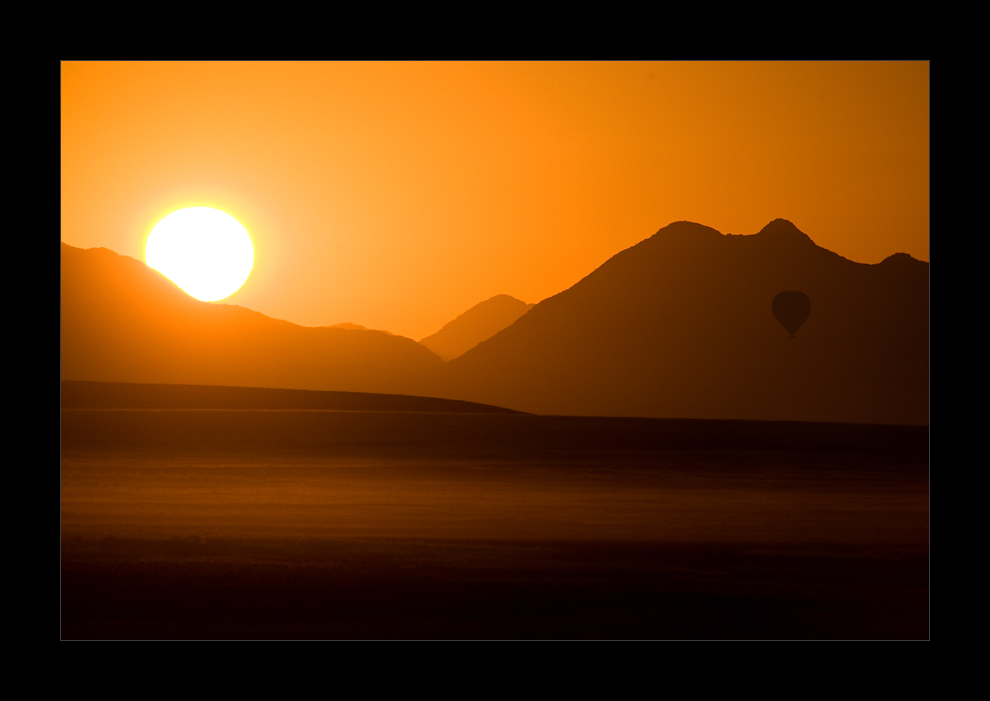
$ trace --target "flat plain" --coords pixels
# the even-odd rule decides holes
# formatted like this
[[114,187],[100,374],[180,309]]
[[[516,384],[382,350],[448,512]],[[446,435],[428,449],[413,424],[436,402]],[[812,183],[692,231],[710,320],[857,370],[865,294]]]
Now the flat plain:
[[807,423],[556,417],[521,414],[382,411],[62,408],[61,463],[61,622],[63,638],[364,638],[715,639],[927,638],[929,633],[929,476],[927,427]]

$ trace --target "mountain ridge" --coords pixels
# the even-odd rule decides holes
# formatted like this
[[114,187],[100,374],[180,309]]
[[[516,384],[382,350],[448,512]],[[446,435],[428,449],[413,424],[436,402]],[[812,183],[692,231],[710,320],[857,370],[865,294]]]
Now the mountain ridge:
[[[237,306],[198,302],[144,264],[106,249],[62,249],[61,373],[62,379],[203,384],[405,394],[460,400],[542,414],[928,425],[929,263],[898,252],[873,265],[854,262],[822,247],[787,220],[776,219],[753,235],[724,234],[695,222],[675,222],[612,257],[568,289],[530,306],[501,294],[475,307],[503,298],[527,309],[515,320],[446,363],[423,344],[383,332],[352,328],[302,327]],[[811,313],[792,340],[771,313],[771,301],[780,291],[801,291],[811,299]]]
[[389,394],[422,394],[431,374],[443,363],[438,356],[410,339],[375,331],[301,326],[234,305],[215,304],[195,300],[158,272],[136,260],[105,249],[78,249],[61,243],[60,378],[64,380],[205,384],[324,390],[379,392]]
[[[732,236],[694,222],[676,222],[611,258],[570,288],[539,303],[516,323],[448,363],[447,394],[535,412],[638,416],[926,424],[928,420],[928,263],[899,256],[892,263],[857,264],[821,247],[787,220],[776,220],[753,236]],[[803,289],[812,298],[812,312],[792,349],[778,344],[774,334],[785,333],[770,312],[770,302],[778,292]],[[893,371],[911,379],[905,382],[887,377]],[[887,274],[900,267],[905,274]]]
[[525,303],[508,295],[502,294],[490,298],[470,308],[445,325],[437,332],[421,339],[420,343],[436,353],[445,361],[449,361],[489,338],[516,321],[535,305]]

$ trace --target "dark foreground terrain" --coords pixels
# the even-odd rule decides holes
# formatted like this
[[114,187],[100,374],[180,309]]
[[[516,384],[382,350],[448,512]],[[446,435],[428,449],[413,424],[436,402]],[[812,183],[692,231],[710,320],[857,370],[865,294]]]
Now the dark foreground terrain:
[[121,401],[72,387],[62,411],[61,510],[61,634],[63,638],[923,638],[929,637],[928,428],[826,424],[547,417],[403,403],[407,410],[376,410],[373,400],[362,410],[301,409],[283,397],[272,410],[256,398],[239,410],[226,394],[221,408],[206,395],[188,400]]

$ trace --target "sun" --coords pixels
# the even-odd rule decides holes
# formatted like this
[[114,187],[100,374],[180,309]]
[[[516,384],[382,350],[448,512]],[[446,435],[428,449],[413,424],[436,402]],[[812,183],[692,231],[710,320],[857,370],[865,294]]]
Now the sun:
[[149,234],[146,245],[146,263],[163,274],[192,296],[203,301],[218,301],[231,295],[243,285],[253,268],[254,248],[247,230],[232,216],[222,211],[207,207],[191,207],[175,211],[161,219]]

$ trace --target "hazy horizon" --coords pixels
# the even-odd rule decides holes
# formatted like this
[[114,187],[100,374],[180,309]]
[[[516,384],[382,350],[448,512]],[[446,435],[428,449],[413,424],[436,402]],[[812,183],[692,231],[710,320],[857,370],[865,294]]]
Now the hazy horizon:
[[929,260],[929,66],[928,62],[278,63],[63,62],[61,66],[61,241],[79,248],[102,247],[144,261],[144,240],[158,219],[182,206],[211,206],[229,212],[246,226],[256,246],[255,266],[245,286],[224,301],[308,327],[350,322],[420,340],[483,300],[503,293],[532,304],[569,288],[611,257],[676,221],[694,221],[727,233],[750,235],[778,217],[788,219],[820,245],[858,263],[877,263],[898,251]]
[[[787,220],[777,219],[755,236],[727,236],[703,225],[681,222],[610,258],[579,283],[532,307],[503,295],[474,306],[424,342],[346,324],[328,327],[300,327],[236,305],[215,305],[197,300],[139,261],[102,249],[81,250],[62,243],[61,301],[61,379],[220,385],[408,394],[466,400],[540,414],[927,424],[929,413],[929,265],[902,253],[875,265],[857,264],[821,247]],[[782,294],[801,300],[800,318],[787,321],[775,306]]]
[[[390,329],[384,328],[373,328],[352,320],[342,320],[327,324],[322,324],[313,326],[306,324],[297,323],[285,318],[276,317],[266,314],[264,315],[280,321],[289,321],[300,326],[312,328],[353,328],[374,331],[382,331],[389,334],[401,336],[405,338],[409,338],[419,343],[436,335],[464,315],[478,307],[482,306],[493,299],[501,297],[508,297],[527,305],[527,306],[532,307],[545,300],[544,299],[528,302],[524,300],[520,300],[504,293],[499,293],[483,300],[478,301],[458,314],[454,317],[442,323],[440,327],[432,331],[421,337],[406,336],[395,332]],[[239,291],[231,295],[231,296],[215,302],[210,302],[211,304],[239,306],[252,311],[260,311],[257,309],[253,309],[245,305],[231,301],[238,293]],[[571,288],[569,287],[548,295],[547,298],[552,297]],[[106,248],[119,255],[126,255],[103,246],[92,247],[95,248]],[[126,256],[132,258],[144,263],[143,259],[132,256]],[[892,255],[904,252],[898,251],[885,257],[884,260]],[[686,222],[690,224],[701,224],[698,222]],[[683,222],[672,222],[672,224],[685,223]],[[617,255],[624,251],[617,251],[616,254]],[[875,265],[878,263],[873,263],[865,265]],[[751,234],[746,235],[755,235],[756,231]],[[608,259],[600,263],[604,264]],[[598,265],[592,272],[598,269]],[[188,292],[183,291],[184,294],[188,294]],[[609,256],[610,259],[615,256]],[[661,230],[667,227],[662,227]],[[851,261],[854,262],[861,262],[859,261]],[[636,243],[643,243],[641,241]],[[912,256],[912,258],[918,259]],[[581,282],[579,280],[575,282]],[[62,243],[67,243],[63,241]],[[170,280],[170,282],[175,282]]]

